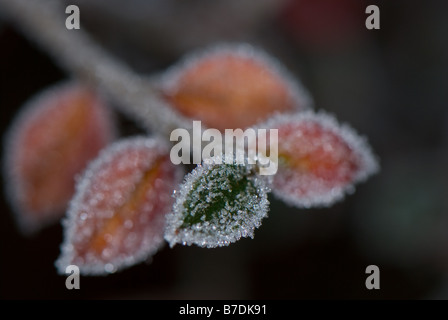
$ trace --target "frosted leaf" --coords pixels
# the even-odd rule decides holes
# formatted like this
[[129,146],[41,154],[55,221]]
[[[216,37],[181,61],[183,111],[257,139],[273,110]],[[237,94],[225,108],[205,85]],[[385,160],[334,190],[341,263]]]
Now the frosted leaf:
[[171,247],[178,243],[186,245],[194,245],[211,248],[228,245],[238,240],[242,237],[253,237],[254,229],[261,225],[261,220],[267,216],[269,204],[267,197],[269,190],[263,178],[255,174],[255,169],[252,165],[227,163],[215,164],[217,157],[211,159],[207,159],[186,176],[183,183],[176,193],[176,201],[173,207],[173,212],[167,216],[167,225],[165,236]]
[[61,247],[61,255],[56,263],[59,272],[64,273],[67,265],[73,264],[79,266],[81,274],[101,275],[117,271],[146,259],[155,253],[162,245],[165,226],[165,216],[171,209],[173,201],[171,194],[176,184],[180,183],[183,171],[171,163],[167,148],[161,141],[144,137],[136,137],[119,141],[102,151],[99,157],[91,163],[78,182],[76,194],[70,205],[67,216],[63,221],[64,233],[64,241]]
[[354,189],[354,184],[365,180],[379,170],[378,162],[365,138],[361,137],[352,129],[346,125],[341,125],[331,116],[322,112],[316,113],[309,111],[296,114],[278,115],[265,123],[258,126],[262,128],[278,128],[278,151],[279,165],[277,174],[274,176],[272,189],[275,195],[289,204],[299,207],[328,206],[342,199],[346,193],[352,193]]
[[76,82],[68,82],[51,87],[31,98],[23,107],[5,136],[4,165],[4,176],[7,183],[6,187],[13,210],[16,214],[16,220],[21,230],[26,234],[33,232],[61,218],[74,192],[74,177],[83,170],[89,161],[97,156],[98,152],[116,137],[114,121],[105,104],[97,94],[88,88]]
[[165,98],[175,109],[188,118],[202,121],[206,127],[219,129],[246,128],[258,122],[266,119],[274,113],[307,109],[312,103],[309,95],[299,82],[289,75],[279,63],[262,51],[247,44],[222,45],[188,55],[182,62],[168,70],[161,78],[155,81],[161,90]]

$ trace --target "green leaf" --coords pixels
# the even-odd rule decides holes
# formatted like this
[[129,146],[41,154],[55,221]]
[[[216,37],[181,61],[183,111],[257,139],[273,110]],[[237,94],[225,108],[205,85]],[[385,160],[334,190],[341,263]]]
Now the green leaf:
[[266,185],[265,178],[257,175],[255,171],[255,167],[247,164],[216,164],[212,159],[208,159],[185,177],[184,183],[180,186],[180,190],[174,193],[177,198],[173,208],[173,212],[167,218],[167,227],[164,238],[169,242],[171,247],[178,243],[186,245],[195,244],[202,247],[214,247],[227,245],[238,240],[242,237],[253,237],[254,229],[260,226],[262,219],[267,216],[269,203],[267,199],[267,194],[270,190]]

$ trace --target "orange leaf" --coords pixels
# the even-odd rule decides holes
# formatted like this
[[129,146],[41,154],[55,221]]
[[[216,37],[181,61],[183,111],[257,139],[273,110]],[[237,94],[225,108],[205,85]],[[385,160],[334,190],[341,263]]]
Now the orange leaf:
[[275,113],[296,110],[303,110],[309,106],[310,100],[304,89],[297,83],[293,81],[281,67],[269,57],[249,46],[240,46],[219,48],[191,58],[187,58],[185,62],[170,70],[163,80],[161,87],[164,96],[171,105],[183,115],[195,120],[201,120],[207,127],[221,130],[228,129],[245,128],[265,119]]

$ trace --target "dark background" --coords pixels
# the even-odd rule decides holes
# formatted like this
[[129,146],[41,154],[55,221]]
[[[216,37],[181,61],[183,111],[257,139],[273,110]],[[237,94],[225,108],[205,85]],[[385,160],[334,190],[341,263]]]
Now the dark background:
[[[289,207],[272,197],[269,216],[255,233],[255,239],[244,239],[225,248],[211,249],[176,246],[173,250],[166,246],[155,255],[151,263],[143,263],[107,277],[81,277],[81,290],[65,289],[65,277],[57,275],[54,266],[62,239],[62,228],[58,223],[31,237],[24,237],[17,231],[12,213],[2,190],[0,201],[0,298],[9,299],[313,299],[448,299],[448,107],[448,1],[396,1],[322,0],[283,1],[270,0],[252,1],[160,0],[69,1],[79,6],[81,13],[81,28],[89,32],[112,53],[144,75],[162,71],[190,50],[220,42],[249,42],[262,48],[275,57],[303,82],[313,96],[316,108],[334,113],[340,121],[349,123],[360,133],[366,136],[380,159],[381,172],[356,188],[356,193],[330,208],[301,210]],[[1,132],[5,131],[23,103],[37,92],[68,77],[47,54],[23,36],[9,23],[0,17],[0,90]],[[377,4],[381,11],[381,29],[368,31],[363,25],[367,15],[363,12],[368,4]],[[365,289],[365,268],[371,264],[379,265],[381,273],[381,290]],[[129,119],[119,115],[123,136],[141,132]]]

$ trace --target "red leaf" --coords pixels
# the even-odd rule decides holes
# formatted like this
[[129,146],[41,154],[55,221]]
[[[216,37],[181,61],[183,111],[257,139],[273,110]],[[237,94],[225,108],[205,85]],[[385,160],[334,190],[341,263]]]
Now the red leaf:
[[100,156],[90,164],[77,186],[77,193],[71,203],[67,217],[64,221],[65,237],[61,256],[57,263],[60,272],[64,273],[67,266],[71,264],[77,265],[83,274],[103,274],[113,272],[141,261],[155,253],[162,244],[165,225],[165,215],[170,212],[172,205],[172,192],[182,176],[180,167],[176,167],[171,163],[168,151],[159,141],[146,138],[134,138],[117,142],[102,152]]
[[341,126],[330,116],[322,113],[316,114],[309,112],[305,112],[294,115],[284,115],[276,117],[260,127],[273,128],[278,128],[278,149],[279,165],[278,172],[274,177],[272,190],[274,194],[288,203],[300,207],[305,207],[329,205],[343,198],[344,194],[354,190],[353,184],[364,180],[378,170],[378,165],[367,142],[347,126]]
[[102,101],[93,91],[76,83],[69,83],[48,89],[30,100],[15,120],[6,138],[5,161],[5,168],[11,203],[17,214],[17,220],[21,228],[25,233],[34,231],[60,218],[63,214],[70,199],[74,192],[74,177],[83,170],[89,161],[96,156],[100,150],[113,140],[115,134],[113,122],[108,110]]

